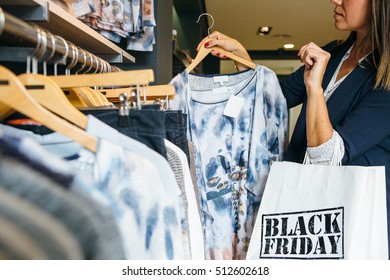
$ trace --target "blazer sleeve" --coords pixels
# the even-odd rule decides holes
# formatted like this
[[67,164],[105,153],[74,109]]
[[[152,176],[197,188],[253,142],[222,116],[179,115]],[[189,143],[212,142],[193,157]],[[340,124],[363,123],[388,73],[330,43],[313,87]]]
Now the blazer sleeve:
[[304,66],[301,66],[301,67],[284,79],[280,81],[280,85],[284,96],[285,96],[287,104],[287,107],[290,108],[294,107],[302,103],[306,95],[306,88],[304,82],[303,73],[304,75]]

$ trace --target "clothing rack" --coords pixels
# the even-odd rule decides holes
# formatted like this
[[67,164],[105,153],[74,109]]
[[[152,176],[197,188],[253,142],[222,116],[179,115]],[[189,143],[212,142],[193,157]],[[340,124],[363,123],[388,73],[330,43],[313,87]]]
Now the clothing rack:
[[53,36],[49,36],[48,34],[52,34],[51,32],[42,28],[26,22],[3,11],[3,10],[0,6],[0,37],[7,33],[27,41],[38,47],[41,43],[42,36],[45,36],[45,48],[59,54],[60,54],[74,63],[74,67],[78,62],[85,68],[94,69],[107,72],[116,72],[121,71],[118,67],[109,65],[109,62],[98,57],[57,35]]

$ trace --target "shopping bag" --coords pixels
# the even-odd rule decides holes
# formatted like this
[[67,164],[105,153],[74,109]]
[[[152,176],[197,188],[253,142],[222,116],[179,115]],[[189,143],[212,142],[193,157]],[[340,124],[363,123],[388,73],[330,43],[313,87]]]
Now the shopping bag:
[[335,166],[305,165],[289,162],[274,162],[271,168],[255,223],[246,259],[388,259],[385,167]]

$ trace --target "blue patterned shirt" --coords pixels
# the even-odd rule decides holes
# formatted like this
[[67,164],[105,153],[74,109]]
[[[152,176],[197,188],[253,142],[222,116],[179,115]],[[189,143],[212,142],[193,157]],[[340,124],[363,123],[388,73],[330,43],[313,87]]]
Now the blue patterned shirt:
[[[197,174],[197,183],[201,200],[201,216],[205,242],[206,257],[210,259],[245,259],[247,249],[252,232],[254,221],[263,193],[271,162],[282,160],[287,130],[287,106],[275,73],[263,66],[257,66],[256,70],[249,70],[233,74],[212,76],[189,74],[185,71],[175,77],[171,82],[176,90],[175,99],[171,101],[170,108],[174,110],[181,110],[188,115],[188,139],[196,146],[195,162]],[[236,113],[225,112],[228,102],[236,108]]]

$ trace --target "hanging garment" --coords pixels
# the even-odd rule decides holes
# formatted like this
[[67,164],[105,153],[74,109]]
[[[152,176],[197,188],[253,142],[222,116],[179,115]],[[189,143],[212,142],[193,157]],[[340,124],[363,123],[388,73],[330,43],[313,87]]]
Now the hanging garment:
[[142,37],[138,38],[131,38],[127,39],[127,44],[126,49],[129,50],[151,52],[153,51],[153,47],[156,42],[155,39],[154,31],[154,27],[152,26],[145,26],[142,33]]
[[[58,161],[54,155],[47,152],[35,142],[27,138],[17,138],[2,134],[0,138],[1,143],[0,148],[0,187],[5,190],[29,202],[59,221],[73,234],[82,250],[82,259],[124,259],[123,246],[117,225],[112,212],[107,209],[92,199],[75,185],[65,188],[46,175],[46,171],[38,171],[36,167],[46,165],[53,163],[52,169],[58,169],[59,166]],[[45,164],[30,164],[38,161],[45,162]],[[18,149],[13,154],[8,152],[13,149]],[[2,125],[1,132],[7,133]],[[21,155],[27,155],[22,158]],[[78,183],[82,180],[76,180]],[[40,158],[36,158],[39,154]]]
[[[132,164],[137,166],[139,170],[133,174],[138,177],[137,180],[150,182],[147,184],[136,184],[137,188],[137,192],[142,192],[137,202],[135,196],[127,197],[131,205],[137,204],[141,209],[135,209],[139,211],[145,206],[140,204],[152,203],[161,207],[153,218],[156,224],[147,229],[151,231],[156,228],[156,233],[149,232],[145,233],[148,238],[152,238],[152,249],[146,248],[150,252],[147,258],[160,259],[185,259],[183,252],[189,249],[183,247],[183,233],[181,225],[181,221],[186,218],[182,215],[185,215],[181,198],[181,192],[178,186],[174,175],[166,159],[143,144],[120,133],[116,130],[90,115],[89,114],[87,131],[91,134],[120,146],[133,156],[128,157]],[[134,259],[143,259],[136,250]],[[165,243],[165,252],[158,253],[162,248]],[[142,159],[150,165],[142,165]],[[162,232],[157,229],[164,229]],[[154,247],[156,252],[152,252]]]
[[75,15],[77,17],[90,27],[96,30],[103,36],[116,43],[120,43],[122,39],[126,39],[127,49],[139,51],[153,51],[153,46],[155,43],[154,27],[156,26],[156,21],[154,15],[154,0],[107,0],[103,1],[97,0],[79,0],[71,4]]
[[73,8],[75,18],[76,17],[80,17],[92,12],[91,7],[88,2],[88,0],[78,0],[78,1],[71,3],[72,8]]
[[176,90],[175,100],[171,101],[170,108],[174,110],[181,110],[188,115],[188,138],[194,145],[197,151],[195,157],[197,172],[197,182],[201,192],[202,223],[204,228],[206,253],[210,259],[245,259],[245,257],[253,227],[255,215],[260,203],[269,170],[270,162],[282,160],[285,139],[287,131],[287,113],[286,104],[276,76],[272,71],[265,67],[257,66],[256,70],[249,70],[234,74],[209,76],[189,74],[185,71],[175,77],[171,82]]
[[192,142],[190,141],[188,141],[188,148],[190,157],[189,160],[189,167],[191,179],[193,184],[194,190],[197,195],[196,196],[199,213],[200,215],[201,213],[201,205],[200,200],[201,202],[199,188],[197,182],[196,170],[195,161],[195,157],[194,157],[196,152]]
[[[0,137],[0,156],[15,158],[23,162],[28,163],[29,167],[41,173],[63,187],[64,188],[69,189],[76,179],[75,173],[74,172],[69,164],[57,157],[53,157],[51,153],[46,151],[40,147],[37,149],[34,148],[38,145],[27,138],[21,138],[17,132],[18,130],[11,127],[0,124],[0,130],[2,134]],[[29,130],[24,133],[28,134],[32,134]],[[28,125],[28,129],[32,129],[32,125]],[[42,128],[42,126],[37,126],[37,128]]]
[[124,0],[105,0],[103,5],[102,6],[102,16],[101,23],[104,24],[110,25],[111,24],[120,24],[124,22]]
[[[59,221],[54,218],[31,203],[11,193],[0,187],[0,225],[0,259],[19,260],[29,260],[33,259],[40,260],[79,260],[83,258],[81,248],[78,242],[72,233]],[[2,162],[1,165],[7,164],[14,165],[7,159],[1,158]],[[24,174],[18,174],[20,177]]]
[[185,154],[187,158],[188,164],[190,163],[190,158],[188,145],[187,132],[187,115],[183,114],[181,110],[169,110],[165,112],[166,116],[165,121],[165,129],[166,133],[165,138],[174,144],[182,150]]
[[195,193],[191,177],[187,158],[184,152],[178,147],[167,140],[165,142],[167,149],[168,161],[173,171],[174,171],[177,182],[182,191],[185,211],[186,212],[188,231],[187,238],[188,236],[189,247],[191,250],[190,255],[191,253],[190,259],[195,260],[204,260],[205,256],[203,235],[197,200],[198,193]]
[[[181,211],[179,198],[180,192],[168,164],[164,158],[160,157],[156,160],[156,153],[142,144],[125,136],[91,116],[89,116],[88,127],[87,131],[92,134],[97,134],[115,140],[116,144],[100,138],[96,154],[91,153],[69,139],[58,133],[52,133],[43,137],[30,132],[3,125],[0,129],[14,135],[22,135],[32,138],[44,147],[62,155],[67,154],[69,161],[79,176],[86,176],[95,188],[91,189],[87,184],[80,187],[92,197],[99,200],[102,195],[105,199],[100,202],[105,204],[114,216],[118,225],[127,259],[183,259],[183,248],[181,225]],[[151,151],[155,156],[151,159],[147,158]],[[122,147],[126,144],[128,149]],[[129,143],[128,139],[134,141]]]
[[153,46],[155,43],[154,27],[156,26],[156,22],[154,16],[154,0],[132,0],[131,3],[131,14],[133,18],[133,23],[134,31],[129,33],[129,36],[127,40],[127,50],[144,51],[153,51]]
[[181,223],[182,226],[184,250],[183,253],[185,259],[192,259],[191,254],[191,247],[189,227],[188,212],[189,207],[188,206],[188,200],[185,187],[184,180],[184,175],[183,168],[181,164],[180,160],[177,155],[172,149],[167,147],[167,159],[170,166],[175,176],[176,181],[181,192],[181,198],[180,198],[183,203],[183,213]]
[[189,160],[189,153],[187,135],[187,116],[180,111],[176,110],[161,111],[156,103],[152,105],[146,105],[142,106],[142,110],[130,110],[129,115],[127,116],[120,116],[117,109],[110,110],[104,109],[81,109],[82,113],[92,115],[98,119],[121,133],[146,145],[166,158],[166,148],[164,142],[165,138],[183,150]]
[[[7,121],[5,126],[4,122],[0,122],[0,131],[3,131],[6,135],[23,139],[30,138],[42,146],[43,146],[46,151],[53,154],[62,159],[72,158],[77,156],[74,151],[80,149],[80,145],[77,143],[67,138],[64,138],[68,141],[65,141],[62,135],[58,133],[53,133],[53,131],[44,126],[35,123],[21,124],[15,124],[11,121]],[[29,150],[23,150],[22,154],[27,157],[29,154]],[[50,169],[50,161],[48,162],[43,161],[42,165],[43,164]],[[19,113],[15,113],[17,120]],[[58,169],[60,170],[59,174],[61,175],[62,169]],[[74,174],[74,170],[72,170],[70,174]],[[38,160],[36,164],[40,164]],[[65,168],[64,165],[60,167]]]
[[166,130],[165,127],[165,112],[156,110],[130,110],[130,111],[128,116],[120,116],[117,109],[110,110],[100,109],[86,109],[81,111],[85,114],[91,115],[113,128],[121,133],[146,145],[166,158],[166,148],[164,142]]
[[[143,143],[168,159],[168,163],[172,169],[180,189],[182,197],[181,199],[184,203],[184,214],[181,221],[184,242],[183,251],[185,259],[193,259],[191,250],[188,221],[187,201],[182,164],[178,155],[172,148],[167,151],[165,137],[172,139],[182,147],[188,147],[188,143],[186,133],[186,120],[185,115],[180,111],[159,111],[159,105],[151,105],[143,106],[141,110],[130,110],[129,116],[120,116],[117,110],[97,110],[91,109],[83,110],[84,113],[92,115],[107,125],[128,136]],[[200,253],[196,254],[199,250],[199,239],[196,240],[195,259],[204,259],[204,253]],[[113,141],[114,140],[103,135],[110,135],[117,133],[108,131],[97,135]],[[199,209],[195,203],[192,209]],[[199,235],[195,230],[194,236]],[[195,196],[192,184],[192,192]],[[185,153],[183,157],[187,160]],[[99,126],[98,123],[93,126]],[[134,145],[132,143],[129,148]],[[168,169],[167,172],[172,173]]]

